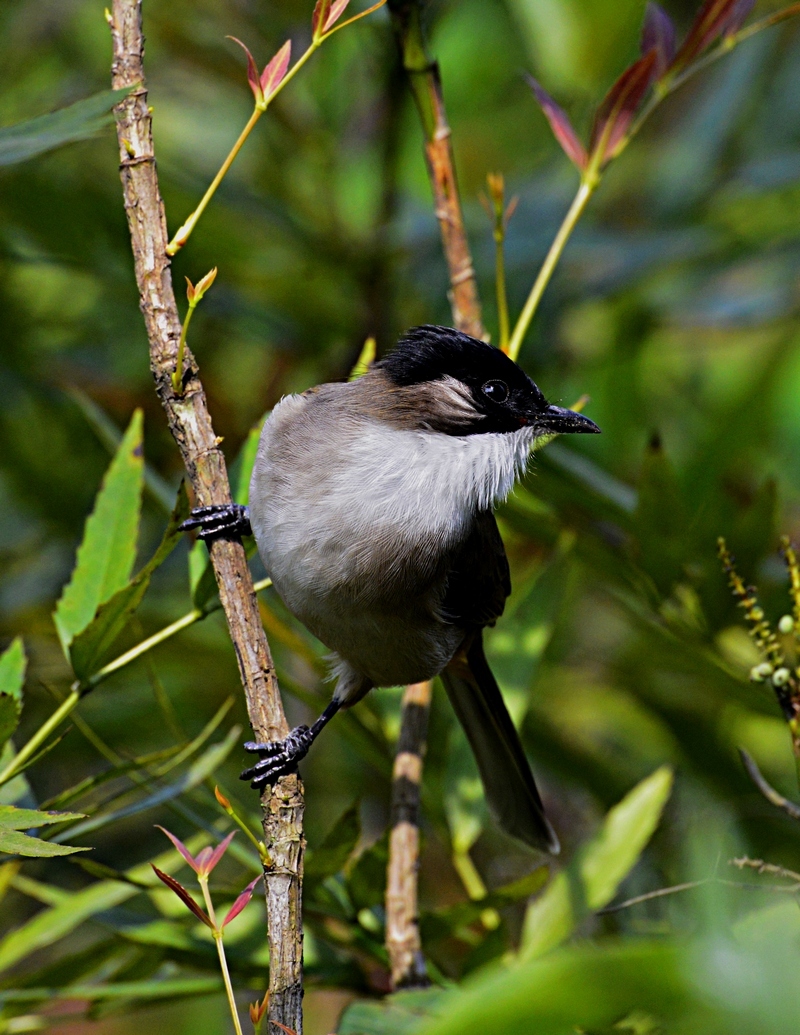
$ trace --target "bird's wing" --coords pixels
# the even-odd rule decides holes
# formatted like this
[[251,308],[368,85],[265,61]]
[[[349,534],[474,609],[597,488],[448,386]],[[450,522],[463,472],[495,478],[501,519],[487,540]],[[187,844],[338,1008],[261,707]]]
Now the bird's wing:
[[477,515],[469,535],[452,558],[442,605],[442,616],[447,622],[467,628],[481,627],[493,624],[502,613],[511,590],[509,568],[503,543],[493,513],[487,511]]
[[518,734],[483,652],[481,629],[467,635],[464,645],[441,674],[449,698],[468,739],[477,763],[489,807],[502,829],[512,836],[533,847],[556,854],[560,851],[558,838],[548,821]]

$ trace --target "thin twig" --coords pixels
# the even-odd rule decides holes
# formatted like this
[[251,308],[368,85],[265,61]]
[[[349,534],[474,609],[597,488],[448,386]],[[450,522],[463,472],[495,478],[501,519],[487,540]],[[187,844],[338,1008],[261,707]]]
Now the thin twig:
[[[165,215],[158,184],[143,69],[142,0],[114,0],[110,22],[113,45],[112,81],[115,88],[136,87],[115,110],[125,205],[131,235],[137,283],[150,346],[151,367],[171,431],[179,447],[199,505],[229,503],[231,498],[225,462],[211,423],[203,390],[192,353],[186,349],[182,396],[175,396],[170,379],[176,362],[180,325],[169,269]],[[270,794],[263,795],[265,841],[272,863],[265,871],[270,960],[270,1019],[284,1023],[302,1035],[302,942],[301,897],[303,847],[303,788],[296,774],[282,778]],[[271,654],[261,623],[245,552],[241,543],[221,540],[212,543],[210,553],[244,686],[251,725],[258,741],[279,740],[288,732]]]
[[386,897],[386,945],[391,967],[393,989],[425,986],[429,983],[419,935],[417,886],[418,880],[420,788],[432,686],[429,681],[408,686],[403,698],[401,731],[393,771],[390,845]]
[[800,820],[800,807],[783,796],[768,783],[761,773],[756,763],[746,750],[739,748],[739,753],[746,771],[759,791],[770,803],[786,812],[792,819]]

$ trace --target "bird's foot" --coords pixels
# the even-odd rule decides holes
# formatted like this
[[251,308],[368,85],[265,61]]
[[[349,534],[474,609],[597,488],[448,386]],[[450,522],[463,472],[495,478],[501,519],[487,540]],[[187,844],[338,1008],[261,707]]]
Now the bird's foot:
[[314,735],[307,725],[301,725],[292,729],[283,741],[263,743],[247,742],[244,745],[245,750],[260,754],[260,760],[255,765],[241,773],[240,780],[251,780],[251,786],[256,789],[262,789],[267,785],[274,785],[279,777],[296,771],[298,762],[305,757],[314,739]]
[[242,505],[232,504],[214,505],[192,509],[189,518],[180,525],[180,531],[198,530],[198,538],[205,541],[217,539],[238,539],[252,534],[248,508]]

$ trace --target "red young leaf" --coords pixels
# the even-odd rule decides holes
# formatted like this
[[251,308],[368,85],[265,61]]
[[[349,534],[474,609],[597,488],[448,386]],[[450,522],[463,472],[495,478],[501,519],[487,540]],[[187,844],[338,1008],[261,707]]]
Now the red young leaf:
[[596,113],[590,140],[590,150],[594,151],[605,135],[605,145],[601,161],[605,163],[613,154],[615,149],[626,133],[637,109],[653,80],[657,57],[653,49],[623,72],[608,92]]
[[211,920],[195,901],[187,890],[178,881],[151,864],[152,867],[158,878],[179,897],[195,916],[213,930],[214,926]]
[[726,36],[732,35],[739,31],[745,21],[751,12],[755,4],[755,0],[737,0],[732,9],[730,18],[726,23],[724,31]]
[[231,921],[247,906],[252,897],[255,886],[262,877],[263,873],[251,881],[234,902],[221,925],[223,929]]
[[183,843],[174,835],[160,825],[156,825],[171,841],[175,847],[185,860],[196,873],[200,872],[195,858],[191,854]]
[[565,112],[541,86],[533,76],[526,75],[528,82],[558,142],[568,157],[582,171],[587,165],[587,154],[585,149],[574,130]]
[[742,0],[705,0],[697,14],[682,45],[677,53],[675,64],[684,67],[697,57],[720,36],[730,29],[731,24],[735,24],[737,29],[748,15],[752,4]]
[[[210,874],[219,862],[227,849],[236,833],[236,831],[231,831],[225,838],[213,851],[210,846],[203,849],[197,859],[200,868],[198,871],[199,875],[206,876]],[[200,861],[200,855],[203,855],[203,862]]]
[[287,1035],[296,1035],[295,1031],[284,1025],[280,1022],[274,1021],[272,1023],[281,1029]]
[[323,32],[327,32],[339,19],[349,4],[350,0],[334,0],[331,4],[329,13],[323,27]]
[[256,101],[263,101],[263,92],[261,88],[258,71],[255,61],[251,53],[244,43],[237,38],[229,35],[228,38],[237,43],[245,52],[247,56],[248,66],[247,76],[249,84],[254,94]]
[[318,40],[324,30],[324,26],[327,21],[331,4],[331,0],[316,0],[315,6],[312,15],[312,36],[314,40]]
[[675,57],[676,47],[676,35],[674,23],[670,17],[659,4],[650,0],[647,5],[641,35],[640,48],[643,56],[655,48],[656,54],[655,77],[659,78],[666,72]]
[[265,99],[269,100],[285,77],[288,70],[291,54],[291,41],[286,41],[265,68],[260,77],[260,83]]

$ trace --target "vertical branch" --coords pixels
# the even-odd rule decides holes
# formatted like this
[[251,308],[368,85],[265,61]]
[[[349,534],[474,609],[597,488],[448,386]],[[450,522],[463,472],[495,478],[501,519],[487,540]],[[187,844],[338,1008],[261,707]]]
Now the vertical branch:
[[450,130],[446,116],[438,65],[428,54],[422,26],[420,0],[388,0],[394,30],[401,52],[403,64],[420,117],[425,138],[425,151],[434,200],[435,214],[439,222],[445,256],[448,264],[450,283],[449,295],[455,327],[480,339],[484,336],[480,303],[470,249],[465,231],[456,177]]
[[[136,277],[150,348],[151,368],[171,432],[180,450],[198,505],[219,504],[231,501],[225,461],[211,423],[203,388],[191,351],[184,351],[183,395],[175,396],[170,378],[176,363],[180,326],[166,250],[168,241],[164,209],[159,190],[143,69],[142,0],[114,0],[110,23],[113,47],[112,81],[114,88],[135,87],[115,110],[125,208],[130,229]],[[264,834],[271,861],[264,867],[270,947],[270,1019],[302,1033],[302,942],[301,897],[303,854],[303,788],[296,775],[289,775],[262,797]],[[288,732],[272,659],[260,617],[242,543],[219,540],[211,544],[210,553],[245,692],[250,723],[259,742],[280,739]]]
[[[449,126],[446,116],[438,65],[428,54],[421,19],[421,0],[388,0],[394,32],[423,130],[428,171],[450,279],[449,299],[455,327],[481,340],[484,336],[481,308],[469,244],[464,227]],[[419,935],[417,881],[419,853],[419,800],[425,742],[432,687],[430,682],[408,686],[403,699],[400,739],[393,773],[390,846],[386,901],[386,940],[394,988],[428,983]]]
[[393,771],[390,845],[386,897],[386,944],[390,962],[393,989],[426,985],[428,981],[419,933],[417,884],[419,851],[420,786],[432,687],[432,682],[408,685],[403,698],[402,726]]

